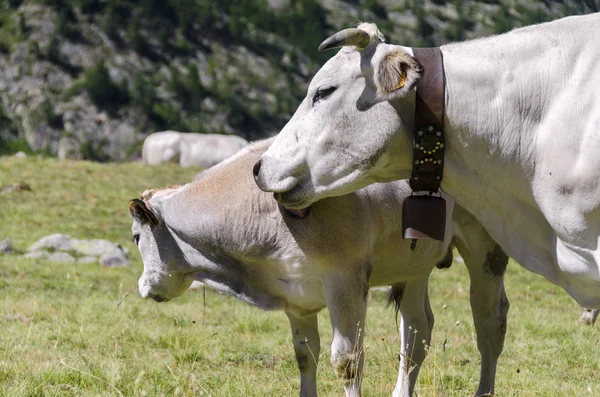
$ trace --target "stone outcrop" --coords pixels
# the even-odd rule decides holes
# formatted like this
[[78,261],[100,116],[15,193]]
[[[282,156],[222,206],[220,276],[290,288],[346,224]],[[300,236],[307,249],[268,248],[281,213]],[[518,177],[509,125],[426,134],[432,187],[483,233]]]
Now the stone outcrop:
[[52,234],[42,238],[30,246],[24,256],[25,258],[40,259],[44,259],[57,262],[70,262],[83,264],[96,263],[109,267],[117,267],[128,266],[127,252],[119,245],[106,240],[99,239],[83,240],[76,239],[66,234]]

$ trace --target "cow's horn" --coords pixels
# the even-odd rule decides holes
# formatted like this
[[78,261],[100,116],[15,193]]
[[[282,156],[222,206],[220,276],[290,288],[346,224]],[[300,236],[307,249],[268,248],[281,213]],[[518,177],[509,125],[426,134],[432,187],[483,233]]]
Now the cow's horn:
[[362,29],[354,28],[348,28],[338,32],[328,38],[321,43],[318,49],[320,51],[346,46],[354,46],[358,49],[363,49],[367,47],[371,39],[368,33]]

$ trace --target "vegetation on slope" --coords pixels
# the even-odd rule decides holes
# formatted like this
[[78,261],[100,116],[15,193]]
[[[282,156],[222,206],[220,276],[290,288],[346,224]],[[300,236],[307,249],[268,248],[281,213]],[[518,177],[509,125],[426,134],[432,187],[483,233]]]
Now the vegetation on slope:
[[[562,1],[528,0],[476,1],[402,0],[252,0],[226,1],[189,0],[8,0],[0,3],[0,154],[27,145],[33,150],[59,156],[103,160],[123,160],[139,152],[139,141],[150,132],[167,129],[186,131],[235,134],[252,139],[274,134],[285,124],[303,96],[307,84],[314,71],[332,54],[317,52],[317,45],[333,31],[354,25],[360,20],[375,21],[390,41],[411,46],[429,46],[507,31],[515,27],[551,20],[563,16],[600,10],[600,2],[596,0]],[[20,145],[6,142],[21,138]]]

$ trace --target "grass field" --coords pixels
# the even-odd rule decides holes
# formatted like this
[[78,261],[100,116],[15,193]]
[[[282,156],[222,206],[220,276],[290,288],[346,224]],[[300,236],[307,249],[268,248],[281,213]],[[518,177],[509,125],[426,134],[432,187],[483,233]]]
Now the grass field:
[[[101,164],[32,157],[25,159],[0,158],[0,186],[23,182],[29,184],[32,190],[0,195],[0,240],[8,236],[17,250],[23,251],[40,237],[53,233],[65,233],[77,238],[105,238],[129,248],[132,267],[110,269],[92,265],[61,264],[20,258],[17,254],[0,256],[0,396],[293,396],[298,394],[299,382],[286,316],[281,312],[267,313],[207,289],[190,290],[182,297],[163,305],[140,299],[136,283],[143,266],[131,238],[127,202],[147,188],[185,182],[193,178],[195,171],[171,166],[149,168],[139,164]],[[511,261],[506,281],[511,306],[505,350],[500,360],[496,386],[498,396],[600,396],[600,329],[577,325],[581,309],[563,292],[538,276],[525,271]],[[420,375],[419,396],[470,396],[477,388],[479,360],[468,300],[468,279],[464,265],[457,263],[450,269],[433,273],[430,290],[436,321],[430,354]],[[376,291],[371,294],[365,342],[366,365],[363,390],[366,396],[389,396],[395,384],[399,344],[393,311],[385,305],[385,293]],[[344,393],[329,364],[330,325],[326,311],[320,314],[322,348],[319,369],[320,396],[340,396]]]

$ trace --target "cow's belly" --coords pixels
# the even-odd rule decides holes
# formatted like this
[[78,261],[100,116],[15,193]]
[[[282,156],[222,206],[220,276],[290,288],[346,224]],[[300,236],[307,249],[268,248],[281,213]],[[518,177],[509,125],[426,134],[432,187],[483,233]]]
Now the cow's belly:
[[[516,260],[520,265],[529,270],[542,275],[550,281],[566,290],[581,306],[592,308],[600,308],[600,252],[598,248],[598,236],[586,236],[585,232],[569,235],[571,241],[568,241],[556,231],[538,207],[514,200],[508,200],[512,205],[512,212],[505,209],[501,211],[479,208],[475,205],[471,206],[472,212],[480,221],[495,240],[509,256]],[[504,208],[499,202],[497,207],[490,208]],[[553,223],[559,222],[555,217]]]
[[583,306],[587,308],[600,308],[600,270],[598,265],[600,262],[600,253],[598,249],[591,250],[571,245],[557,238],[556,250],[558,265],[561,271],[560,275],[563,287]]

